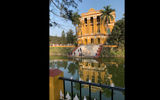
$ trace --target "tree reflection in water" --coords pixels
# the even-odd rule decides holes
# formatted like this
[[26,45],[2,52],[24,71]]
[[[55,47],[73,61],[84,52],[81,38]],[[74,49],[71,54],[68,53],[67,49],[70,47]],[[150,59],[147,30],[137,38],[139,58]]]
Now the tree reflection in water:
[[78,68],[78,65],[75,63],[70,63],[68,67],[68,72],[71,73],[72,77],[73,76]]

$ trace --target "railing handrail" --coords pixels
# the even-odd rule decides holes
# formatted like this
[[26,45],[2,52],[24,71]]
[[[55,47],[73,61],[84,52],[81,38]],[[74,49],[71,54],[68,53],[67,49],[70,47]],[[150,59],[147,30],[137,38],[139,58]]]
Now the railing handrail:
[[114,87],[103,84],[92,83],[84,81],[72,79],[63,77],[59,77],[59,79],[68,81],[77,82],[82,84],[86,84],[94,86],[106,88],[120,91],[124,91],[126,89],[124,88],[118,87]]

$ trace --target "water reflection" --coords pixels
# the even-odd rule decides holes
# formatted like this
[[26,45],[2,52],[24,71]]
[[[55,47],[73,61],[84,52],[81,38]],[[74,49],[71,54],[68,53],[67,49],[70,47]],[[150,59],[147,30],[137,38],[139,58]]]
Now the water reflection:
[[[115,84],[112,82],[112,74],[110,74],[108,73],[106,65],[103,63],[99,63],[98,61],[91,59],[84,59],[80,62],[79,63],[79,72],[80,78],[84,81],[86,81],[94,83],[98,83],[109,84],[107,83],[111,84]],[[100,87],[96,87],[92,86],[92,92],[96,92],[97,90],[101,89]],[[87,87],[88,87],[88,85],[84,86]]]
[[[64,77],[71,78],[69,77],[73,77],[73,79],[78,79],[76,80],[82,79],[80,80],[96,83],[106,84],[108,85],[120,87],[124,87],[124,59],[122,58],[106,58],[104,59],[81,59],[63,60],[54,60],[50,62],[50,67],[55,68],[57,68],[64,72]],[[98,91],[101,90],[103,91],[103,95],[102,98],[110,97],[111,92],[110,91],[109,89],[105,89],[97,87],[92,86],[91,90],[92,90],[93,95],[97,96]],[[79,88],[79,84],[74,83],[74,91],[78,93]],[[121,95],[120,98],[118,96],[118,100],[124,100],[124,98],[123,93],[118,93],[117,92],[117,97],[119,94]],[[66,83],[66,90],[70,91],[70,83]],[[84,89],[88,89],[88,85],[83,85],[84,90],[83,88],[82,92],[86,92],[86,90]],[[88,93],[84,93],[86,94]]]

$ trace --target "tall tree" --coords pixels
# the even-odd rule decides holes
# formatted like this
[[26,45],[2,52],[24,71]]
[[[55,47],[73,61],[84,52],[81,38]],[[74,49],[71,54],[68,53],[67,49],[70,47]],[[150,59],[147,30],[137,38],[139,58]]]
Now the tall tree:
[[74,38],[75,38],[73,34],[73,30],[70,29],[67,33],[67,43],[69,43],[73,44],[75,40]]
[[63,29],[61,37],[62,41],[62,44],[66,44],[66,39],[64,30]]
[[108,39],[107,40],[108,43],[111,44],[118,45],[118,47],[123,47],[125,42],[125,19],[123,18],[119,20],[115,23],[115,24],[113,28],[112,33],[110,34]]
[[[116,10],[115,9],[110,8],[110,5],[109,6],[106,6],[104,7],[104,10],[101,10],[102,15],[101,15],[101,20],[103,20],[105,24],[106,24],[108,33],[110,29],[108,28],[108,25],[112,19],[113,20],[113,17],[111,13]],[[111,34],[109,33],[109,34]],[[102,21],[101,21],[102,22]]]

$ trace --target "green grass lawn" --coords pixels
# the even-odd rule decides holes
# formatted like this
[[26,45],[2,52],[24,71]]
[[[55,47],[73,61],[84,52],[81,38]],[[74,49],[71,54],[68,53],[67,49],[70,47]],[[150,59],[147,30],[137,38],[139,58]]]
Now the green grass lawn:
[[73,52],[71,51],[75,48],[73,47],[50,47],[49,51],[50,49],[49,53],[50,51],[50,56],[55,55],[67,56],[68,54],[68,52]]
[[51,55],[49,59],[51,60],[58,59],[68,59],[68,57],[66,56],[56,56],[53,55],[52,57]]

